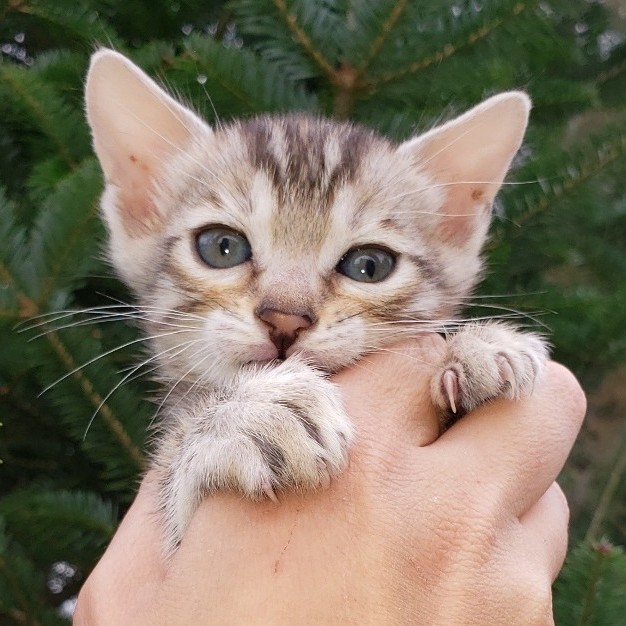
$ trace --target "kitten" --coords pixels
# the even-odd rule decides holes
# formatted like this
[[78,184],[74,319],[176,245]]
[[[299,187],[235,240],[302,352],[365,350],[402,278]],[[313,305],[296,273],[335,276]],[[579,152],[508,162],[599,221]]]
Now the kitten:
[[[326,377],[368,353],[407,336],[445,328],[478,280],[492,202],[523,138],[530,106],[527,95],[511,91],[491,98],[454,120],[398,145],[361,126],[299,114],[256,117],[212,129],[189,110],[175,101],[123,55],[104,49],[93,56],[86,87],[87,112],[95,148],[107,180],[101,206],[110,237],[110,257],[120,275],[134,291],[146,318],[145,326],[166,391],[153,460],[160,479],[166,550],[174,550],[203,495],[218,489],[235,489],[250,497],[276,499],[275,489],[313,489],[325,486],[346,467],[348,449],[355,436],[336,387]],[[467,325],[448,339],[445,360],[433,370],[432,395],[444,421],[499,396],[514,398],[530,392],[547,359],[547,348],[539,337],[494,322]]]

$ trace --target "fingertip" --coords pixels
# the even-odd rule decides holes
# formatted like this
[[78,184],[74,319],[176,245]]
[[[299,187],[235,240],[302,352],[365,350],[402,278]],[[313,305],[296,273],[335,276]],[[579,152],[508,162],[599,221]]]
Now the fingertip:
[[565,495],[558,483],[553,482],[536,503],[519,518],[520,523],[525,532],[527,545],[530,553],[532,545],[535,554],[541,557],[541,561],[551,581],[555,580],[559,573],[566,558],[568,543],[568,530],[570,515],[570,509]]

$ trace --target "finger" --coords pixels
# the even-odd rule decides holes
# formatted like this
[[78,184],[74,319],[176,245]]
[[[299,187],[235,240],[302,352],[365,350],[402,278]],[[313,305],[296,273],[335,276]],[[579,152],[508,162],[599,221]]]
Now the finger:
[[409,441],[416,445],[426,445],[438,437],[439,423],[430,397],[430,381],[437,363],[441,360],[445,346],[443,339],[435,334],[426,334],[419,338],[397,344],[388,349],[369,355],[333,378],[340,387],[346,407],[356,426],[361,444],[365,440],[379,442],[382,436],[389,441]]
[[478,409],[464,417],[431,446],[434,462],[443,462],[448,469],[451,459],[463,459],[457,466],[460,480],[469,480],[471,476],[490,476],[489,484],[480,486],[485,490],[494,489],[493,495],[511,512],[519,516],[531,507],[542,495],[556,478],[563,466],[580,428],[586,407],[584,395],[574,376],[565,367],[550,362],[544,378],[537,386],[532,396],[515,402],[500,400]]
[[557,483],[553,483],[536,504],[520,517],[520,522],[524,532],[524,541],[528,551],[536,553],[538,563],[543,565],[553,582],[562,568],[566,555],[568,543],[569,508],[564,494]]

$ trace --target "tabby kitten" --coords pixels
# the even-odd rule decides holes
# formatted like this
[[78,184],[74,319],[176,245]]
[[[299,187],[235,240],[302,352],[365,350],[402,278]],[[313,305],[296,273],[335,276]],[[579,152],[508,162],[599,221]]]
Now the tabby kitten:
[[[444,328],[476,283],[481,269],[480,254],[490,220],[491,205],[523,137],[530,106],[527,96],[516,91],[495,96],[454,120],[398,145],[361,126],[299,114],[256,117],[213,129],[163,91],[137,67],[115,51],[101,50],[93,56],[86,87],[87,114],[106,183],[101,207],[110,237],[110,257],[119,274],[135,292],[165,390],[153,462],[159,475],[166,550],[174,550],[203,495],[218,489],[237,490],[252,498],[276,498],[275,489],[316,489],[326,485],[346,467],[348,449],[355,436],[338,392],[327,376],[372,351],[412,334]],[[499,396],[514,398],[530,392],[546,361],[547,351],[541,339],[495,322],[467,325],[448,339],[445,360],[433,370],[432,397],[444,420]]]

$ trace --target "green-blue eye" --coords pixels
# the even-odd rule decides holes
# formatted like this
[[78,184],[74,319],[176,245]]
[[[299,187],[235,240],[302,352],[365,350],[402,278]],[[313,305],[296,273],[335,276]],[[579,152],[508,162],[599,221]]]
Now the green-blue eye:
[[225,226],[216,226],[198,232],[196,236],[196,249],[202,260],[210,267],[220,269],[230,268],[241,264],[249,260],[252,255],[251,247],[245,236]]
[[337,266],[337,271],[356,281],[362,282],[373,283],[382,281],[391,273],[395,266],[395,256],[383,248],[373,247],[363,247],[351,249],[342,257]]

